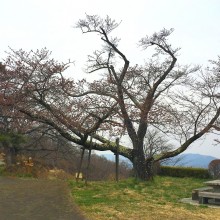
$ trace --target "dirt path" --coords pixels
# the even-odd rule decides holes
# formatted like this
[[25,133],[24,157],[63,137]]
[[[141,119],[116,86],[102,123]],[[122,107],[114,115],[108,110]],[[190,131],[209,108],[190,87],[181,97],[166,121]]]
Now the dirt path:
[[9,177],[0,177],[0,220],[66,220],[86,220],[79,212],[76,206],[72,203],[70,195],[68,188],[64,182],[60,181],[41,180],[29,179],[24,179]]

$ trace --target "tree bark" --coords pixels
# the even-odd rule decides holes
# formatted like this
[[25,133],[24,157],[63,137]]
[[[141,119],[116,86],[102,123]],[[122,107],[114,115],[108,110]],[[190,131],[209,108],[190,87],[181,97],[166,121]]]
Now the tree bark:
[[133,160],[132,163],[133,161],[133,166],[135,174],[135,177],[142,180],[148,180],[148,178],[146,166],[146,162],[143,150],[143,147],[142,150],[140,146],[136,147],[135,147]]
[[140,141],[137,146],[134,146],[133,156],[133,160],[132,161],[135,174],[135,177],[139,179],[149,181],[147,180],[152,180],[154,175],[154,169],[153,171],[154,165],[154,161],[153,157],[146,158],[146,156],[143,149],[143,142]]

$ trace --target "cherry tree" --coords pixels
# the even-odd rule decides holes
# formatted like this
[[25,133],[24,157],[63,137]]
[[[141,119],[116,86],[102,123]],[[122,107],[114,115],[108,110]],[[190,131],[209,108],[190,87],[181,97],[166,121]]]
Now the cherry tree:
[[[192,143],[212,130],[214,126],[218,126],[218,120],[220,112],[218,96],[219,82],[216,71],[219,67],[219,62],[212,62],[213,67],[202,70],[198,67],[182,66],[177,62],[179,48],[175,48],[167,41],[173,30],[164,29],[150,36],[143,37],[139,42],[140,50],[146,50],[150,47],[154,49],[152,56],[142,65],[131,65],[127,56],[121,51],[119,39],[112,36],[112,32],[120,25],[109,17],[103,19],[98,16],[86,15],[85,19],[79,20],[76,26],[85,34],[95,34],[99,36],[102,43],[102,48],[88,56],[87,71],[91,74],[95,74],[96,81],[88,82],[84,79],[75,80],[66,76],[65,71],[72,62],[62,63],[58,62],[51,58],[51,53],[45,48],[41,50],[26,52],[22,50],[11,50],[5,60],[7,71],[1,71],[1,94],[5,100],[11,99],[6,104],[12,107],[18,112],[23,114],[27,119],[49,125],[67,139],[72,142],[82,146],[87,149],[91,149],[103,151],[108,150],[127,157],[133,164],[136,175],[139,179],[147,180],[152,178],[152,167],[155,162],[178,155],[187,149]],[[176,146],[153,154],[146,151],[145,140],[153,130],[163,133],[166,140],[175,140]],[[130,145],[125,146],[120,144],[118,150],[114,138],[123,136],[130,140]],[[162,145],[160,149],[164,149]]]

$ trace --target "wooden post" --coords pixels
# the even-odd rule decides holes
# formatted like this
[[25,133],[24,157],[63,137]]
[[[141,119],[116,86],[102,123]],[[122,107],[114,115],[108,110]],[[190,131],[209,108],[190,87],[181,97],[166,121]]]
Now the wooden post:
[[118,153],[119,149],[119,138],[117,138],[116,141],[116,151],[115,155],[116,169],[116,182],[120,181],[119,180],[119,151]]
[[89,175],[89,169],[91,157],[91,153],[92,149],[91,150],[92,139],[92,135],[90,138],[90,146],[89,150],[88,159],[86,171],[85,180],[85,185],[87,185],[87,183]]
[[81,159],[80,157],[80,163],[78,169],[78,170],[76,178],[77,183],[78,182],[81,171],[82,164],[85,150],[84,146],[82,149]]

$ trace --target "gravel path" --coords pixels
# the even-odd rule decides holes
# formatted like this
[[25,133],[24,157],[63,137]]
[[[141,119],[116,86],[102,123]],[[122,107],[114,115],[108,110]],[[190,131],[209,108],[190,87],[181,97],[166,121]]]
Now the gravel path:
[[0,177],[0,220],[66,220],[85,220],[85,219],[71,200],[70,193],[67,186],[65,182],[59,181],[42,180],[30,179],[24,179],[9,177]]

